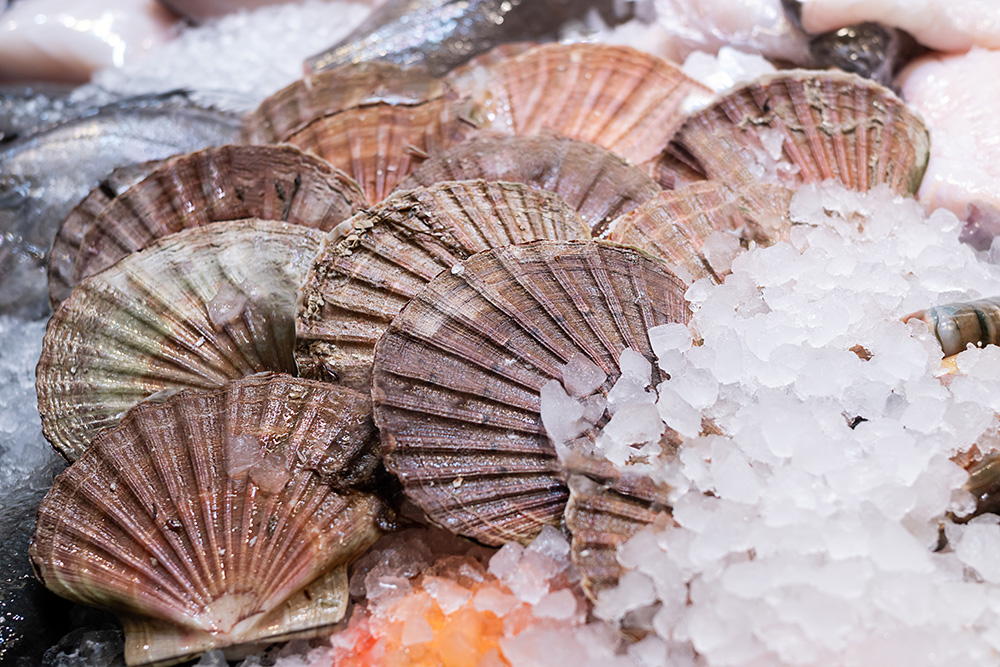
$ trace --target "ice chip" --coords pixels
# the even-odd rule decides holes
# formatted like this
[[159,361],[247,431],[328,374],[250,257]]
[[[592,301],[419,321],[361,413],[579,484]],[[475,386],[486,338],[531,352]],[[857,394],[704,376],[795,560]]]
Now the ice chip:
[[656,404],[656,408],[659,416],[665,424],[685,437],[695,437],[701,432],[702,414],[697,410],[670,386],[670,382],[663,382],[658,389],[659,397]]
[[597,365],[582,354],[577,353],[573,355],[562,368],[562,382],[569,395],[578,398],[591,394],[603,384],[607,378],[606,373]]
[[627,376],[640,382],[644,387],[649,385],[651,376],[652,368],[650,362],[643,356],[631,348],[627,348],[620,354],[619,364],[622,376]]
[[559,381],[555,380],[550,380],[541,387],[541,419],[548,435],[554,442],[567,442],[581,433],[585,427],[582,418],[584,414],[584,406],[578,401],[568,395]]
[[648,333],[651,346],[655,355],[659,358],[670,352],[684,352],[691,348],[692,342],[691,332],[685,324],[666,324],[649,329]]

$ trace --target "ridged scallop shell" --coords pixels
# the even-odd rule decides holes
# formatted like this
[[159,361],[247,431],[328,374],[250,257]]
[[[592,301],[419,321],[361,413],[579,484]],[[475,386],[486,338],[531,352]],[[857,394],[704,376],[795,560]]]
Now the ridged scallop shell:
[[[402,309],[376,347],[372,389],[375,419],[380,430],[385,464],[400,480],[406,493],[435,524],[490,545],[529,540],[546,524],[559,524],[568,498],[564,470],[540,420],[541,389],[548,381],[562,378],[562,366],[579,354],[591,360],[609,375],[599,391],[606,395],[621,374],[618,364],[622,351],[629,347],[654,361],[647,329],[664,323],[688,321],[689,315],[683,296],[685,286],[659,262],[629,248],[591,241],[542,241],[481,252],[434,279]],[[603,417],[590,433],[590,437],[607,422]],[[659,381],[659,369],[653,364],[654,384]]]
[[362,62],[316,73],[296,81],[265,99],[258,108],[245,117],[243,136],[248,143],[278,143],[286,140],[293,134],[315,120],[348,109],[378,103],[397,105],[414,105],[443,96],[446,92],[443,82],[418,69],[404,69],[390,63]]
[[671,154],[693,159],[707,176],[735,187],[764,180],[792,187],[834,178],[850,189],[865,191],[883,183],[899,194],[914,193],[919,187],[929,156],[929,135],[921,120],[890,90],[853,74],[825,71],[791,70],[769,75],[720,97],[713,104],[689,117],[672,141]]
[[645,163],[661,153],[686,116],[691,97],[701,99],[709,97],[709,91],[682,73],[679,68],[650,54],[627,47],[585,43],[546,44],[491,66],[489,74],[482,82],[465,75],[454,83],[483,103],[476,118],[490,119],[486,128],[513,134],[533,134],[547,129],[571,138],[599,145],[637,164]]
[[278,222],[251,220],[219,223],[170,235],[143,251],[125,257],[113,267],[80,283],[49,321],[36,374],[39,411],[45,436],[69,461],[77,458],[100,429],[113,425],[127,409],[158,391],[188,388],[218,388],[229,380],[264,371],[296,372],[293,358],[295,294],[324,241],[321,231]]
[[428,156],[442,152],[465,138],[476,128],[465,119],[461,107],[448,99],[439,98],[419,104],[406,106],[378,103],[350,109],[318,119],[289,136],[287,141],[314,153],[351,175],[360,184],[370,203],[379,203]]
[[486,136],[468,139],[449,150],[426,161],[397,187],[406,190],[439,182],[477,179],[521,183],[558,194],[585,219],[595,236],[600,234],[612,220],[631,211],[654,196],[661,189],[645,173],[609,151],[598,146],[558,136]]
[[365,197],[357,183],[325,162],[290,145],[277,146],[227,146],[207,149],[172,159],[95,211],[94,202],[87,200],[71,212],[56,238],[49,266],[50,297],[53,304],[62,301],[79,281],[112,265],[127,254],[145,248],[159,238],[184,229],[221,221],[254,218],[284,221],[328,231],[366,205]]
[[785,214],[793,192],[780,186],[757,186],[754,190],[760,192],[765,203],[756,205],[743,199],[752,190],[746,189],[739,193],[716,181],[703,181],[675,190],[662,191],[642,206],[614,221],[609,232],[609,240],[633,246],[665,260],[674,272],[688,283],[707,278],[720,285],[725,274],[713,267],[703,249],[706,239],[716,232],[732,232],[744,240],[764,244],[783,238],[785,228],[790,225]]
[[401,308],[435,276],[477,252],[498,246],[541,239],[589,239],[589,231],[583,220],[556,195],[516,184],[469,181],[443,183],[396,194],[378,207],[359,213],[336,230],[322,255],[318,257],[300,293],[296,325],[296,360],[303,375],[320,379],[334,379],[357,388],[368,388],[375,343]]
[[566,526],[571,535],[571,558],[581,572],[584,591],[592,599],[596,599],[601,591],[616,586],[623,570],[617,558],[618,548],[641,529],[662,521],[669,515],[668,488],[659,486],[646,477],[604,478],[590,474],[573,473],[569,477],[568,485],[570,493],[565,515]]
[[368,484],[376,461],[368,397],[348,389],[281,376],[254,376],[211,392],[184,391],[160,403],[145,402],[130,411],[118,427],[101,433],[78,461],[59,477],[41,505],[30,553],[37,574],[52,591],[73,600],[119,613],[126,629],[126,659],[129,665],[173,664],[214,648],[314,635],[343,618],[348,603],[346,566],[376,540],[390,515],[378,496],[353,487]]

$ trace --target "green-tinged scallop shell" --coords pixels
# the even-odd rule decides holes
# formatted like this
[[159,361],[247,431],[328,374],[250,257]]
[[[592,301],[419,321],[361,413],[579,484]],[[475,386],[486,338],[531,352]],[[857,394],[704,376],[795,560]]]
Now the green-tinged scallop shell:
[[[792,70],[775,73],[722,95],[713,104],[689,116],[673,139],[669,153],[673,156],[661,165],[660,181],[668,180],[669,164],[692,163],[709,178],[723,182],[734,188],[758,182],[778,183],[794,188],[801,184],[835,179],[851,190],[866,191],[884,182],[898,195],[917,192],[929,157],[929,133],[920,119],[891,90],[856,75],[831,71]],[[691,176],[691,172],[676,174],[682,180]]]
[[[406,493],[435,524],[491,545],[511,541],[528,542],[546,524],[559,524],[567,501],[566,473],[541,421],[541,390],[549,381],[562,379],[565,364],[582,355],[608,374],[598,391],[606,395],[620,375],[619,358],[627,347],[654,361],[647,333],[650,327],[689,320],[683,283],[658,262],[633,249],[594,241],[540,241],[481,252],[434,279],[402,309],[376,347],[372,391],[376,423],[380,430],[385,464],[400,480]],[[580,437],[593,439],[608,419],[603,417]],[[653,364],[654,384],[659,381],[659,369]]]
[[101,432],[80,459],[58,478],[41,505],[30,553],[35,570],[49,589],[72,600],[118,613],[126,630],[126,660],[129,665],[166,665],[184,661],[208,650],[246,644],[259,646],[285,639],[318,635],[343,618],[348,604],[346,567],[378,537],[391,516],[383,501],[369,490],[376,457],[368,396],[348,389],[279,375],[257,375],[212,391],[183,391],[162,402],[145,402],[130,410],[117,427]]
[[159,238],[189,228],[220,221],[254,218],[283,221],[328,231],[366,205],[364,194],[351,178],[314,156],[305,154],[293,145],[277,146],[225,146],[206,149],[171,159],[96,210],[93,204],[86,201],[72,212],[57,235],[49,267],[49,287],[52,304],[62,301],[79,281],[112,265],[127,254],[144,248]]
[[533,188],[555,192],[582,216],[596,236],[601,234],[612,220],[635,209],[661,190],[656,183],[639,169],[607,150],[595,145],[554,135],[512,136],[485,135],[466,140],[446,152],[430,158],[397,187],[400,191],[444,181],[480,179],[484,180],[523,183]]
[[151,395],[164,390],[220,387],[227,381],[263,371],[296,372],[293,356],[295,293],[324,243],[323,232],[281,222],[251,220],[219,223],[174,234],[137,253],[125,257],[113,267],[81,282],[50,320],[37,369],[38,404],[45,436],[68,460],[76,459],[100,429],[114,425],[126,410]]
[[300,293],[296,325],[296,360],[303,375],[320,379],[333,379],[358,388],[368,388],[375,343],[402,307],[432,279],[477,252],[498,246],[541,239],[589,239],[587,224],[556,195],[519,184],[467,181],[442,183],[397,194],[376,207],[356,215],[331,234],[330,242],[311,270]]

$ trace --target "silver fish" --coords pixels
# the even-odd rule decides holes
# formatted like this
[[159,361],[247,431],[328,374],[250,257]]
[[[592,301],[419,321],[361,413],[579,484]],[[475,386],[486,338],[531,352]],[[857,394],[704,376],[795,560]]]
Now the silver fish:
[[498,44],[554,38],[563,24],[575,19],[583,19],[593,10],[598,11],[605,22],[614,24],[635,16],[631,4],[616,0],[388,0],[345,39],[328,50],[307,60],[306,72],[314,72],[361,61],[384,60],[406,67],[422,67],[437,77]]
[[170,94],[133,98],[105,106],[81,116],[0,145],[0,314],[14,314],[24,317],[41,317],[48,311],[44,268],[48,252],[59,224],[73,207],[105,176],[118,167],[162,158],[236,140],[239,130],[239,118],[190,105],[185,95]]

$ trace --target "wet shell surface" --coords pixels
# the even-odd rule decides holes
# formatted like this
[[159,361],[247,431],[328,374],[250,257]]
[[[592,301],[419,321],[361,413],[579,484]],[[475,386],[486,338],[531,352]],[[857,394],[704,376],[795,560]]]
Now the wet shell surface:
[[704,248],[706,240],[715,232],[732,233],[745,243],[751,240],[762,245],[782,238],[788,225],[786,214],[792,192],[780,186],[758,186],[753,189],[767,196],[765,204],[757,206],[743,198],[752,191],[747,188],[739,193],[716,181],[702,181],[679,189],[662,191],[640,207],[614,221],[609,234],[610,240],[636,247],[666,261],[673,271],[689,284],[705,277],[720,285],[726,272],[714,267]]
[[139,252],[126,257],[113,267],[80,283],[49,321],[36,374],[38,402],[45,437],[69,460],[76,460],[100,429],[114,425],[127,409],[156,392],[187,388],[216,389],[229,380],[264,371],[296,372],[293,356],[295,294],[324,242],[323,232],[279,222],[253,220],[219,223],[174,234]]
[[[764,181],[793,187],[834,178],[850,189],[866,191],[884,182],[897,194],[912,194],[917,190],[926,167],[929,153],[929,133],[919,118],[890,90],[855,75],[831,71],[792,70],[768,76],[721,96],[712,105],[691,115],[677,133],[670,147],[671,163],[692,162],[708,177],[734,186]],[[661,183],[667,177],[668,163],[661,163]],[[677,175],[681,181],[691,177],[691,170]]]
[[904,317],[904,321],[919,319],[927,323],[938,340],[946,357],[957,354],[965,350],[969,344],[979,347],[1000,343],[1000,296],[968,302],[961,302],[943,305],[916,312]]
[[350,109],[316,120],[288,137],[288,142],[314,153],[352,176],[361,186],[369,202],[373,204],[381,201],[407,176],[429,156],[442,152],[467,137],[476,129],[464,116],[461,106],[448,99],[439,98],[420,104],[407,106],[379,103]]
[[645,163],[660,154],[684,119],[692,101],[709,97],[709,91],[682,73],[678,67],[649,54],[627,47],[585,43],[543,45],[491,66],[484,82],[465,74],[455,85],[468,87],[468,92],[482,103],[476,118],[489,119],[487,129],[514,134],[534,134],[546,130],[604,147],[636,164]]
[[[561,379],[564,365],[579,354],[597,364],[608,376],[598,391],[606,395],[620,375],[619,357],[629,347],[653,361],[648,328],[689,319],[683,294],[686,287],[659,262],[629,248],[594,241],[540,242],[503,247],[477,254],[434,279],[404,307],[377,345],[372,386],[374,411],[387,467],[400,479],[405,492],[433,522],[489,545],[529,541],[545,524],[559,524],[568,498],[565,473],[541,422],[541,389],[548,381]],[[605,416],[588,433],[592,439],[607,420]],[[654,365],[654,384],[659,381],[659,369]]]
[[145,248],[159,238],[181,230],[220,221],[254,218],[284,221],[328,231],[365,205],[365,197],[357,183],[325,162],[290,145],[277,146],[227,146],[203,150],[170,160],[97,210],[88,198],[69,215],[56,238],[49,268],[49,287],[52,304],[62,301],[79,281],[112,265],[127,254]]
[[554,192],[559,195],[586,220],[595,236],[600,235],[612,220],[631,211],[654,196],[661,189],[645,173],[609,151],[595,145],[554,135],[520,136],[487,136],[469,138],[442,154],[429,159],[399,185],[399,189],[406,190],[443,181],[480,179],[484,180],[523,183],[533,188]]
[[72,600],[115,611],[126,629],[126,659],[129,665],[174,664],[216,647],[264,643],[318,633],[343,618],[348,602],[346,567],[376,539],[390,515],[379,496],[354,487],[369,483],[376,458],[368,397],[348,389],[279,375],[259,375],[210,392],[183,391],[160,403],[145,402],[130,411],[118,427],[101,433],[83,456],[58,478],[41,505],[30,555],[37,573],[49,589]]
[[402,307],[439,273],[453,268],[470,255],[494,247],[542,239],[589,239],[587,224],[555,194],[533,190],[521,184],[466,181],[439,183],[431,187],[398,193],[375,208],[357,214],[334,231],[324,253],[318,257],[300,293],[296,324],[296,360],[302,375],[319,379],[333,379],[360,389],[368,389],[375,343]]
[[260,106],[244,119],[244,140],[248,143],[280,143],[315,120],[352,108],[379,103],[394,105],[416,105],[445,95],[445,87],[441,81],[420,70],[404,69],[389,63],[368,62],[353,64],[317,73],[296,81],[265,99]]
[[585,474],[574,473],[569,476],[568,484],[570,493],[565,515],[566,526],[571,535],[571,558],[581,572],[584,591],[592,599],[596,599],[601,591],[616,586],[623,570],[617,558],[618,548],[638,531],[655,523],[664,523],[669,515],[668,489],[657,485],[646,477],[606,479]]

